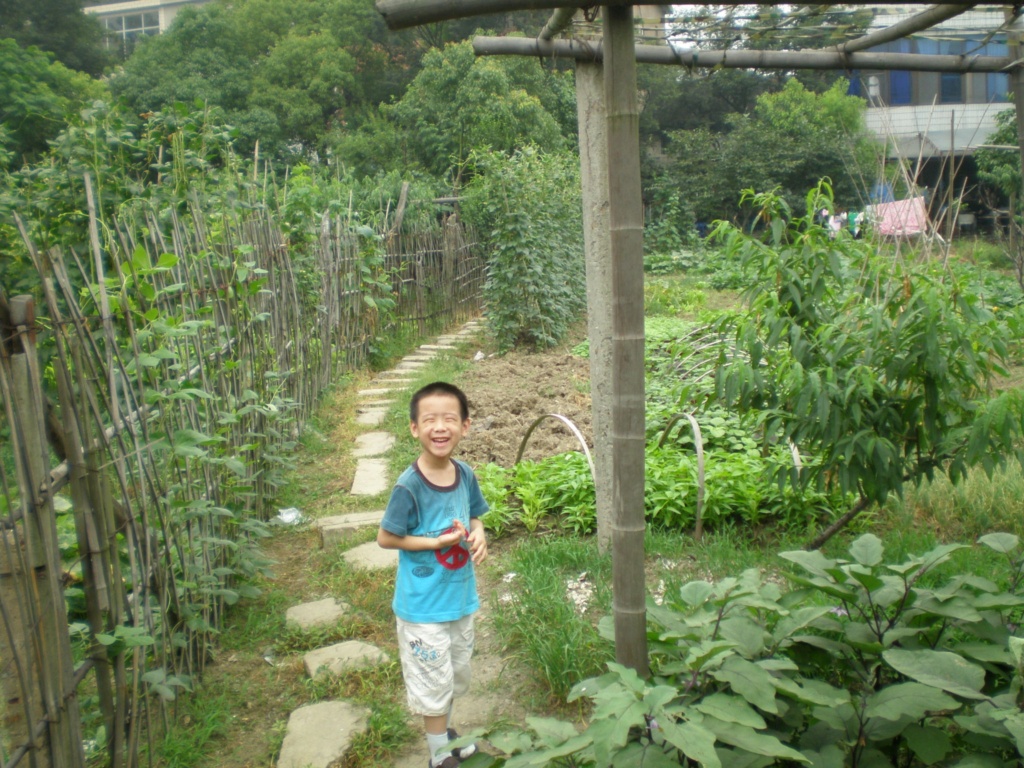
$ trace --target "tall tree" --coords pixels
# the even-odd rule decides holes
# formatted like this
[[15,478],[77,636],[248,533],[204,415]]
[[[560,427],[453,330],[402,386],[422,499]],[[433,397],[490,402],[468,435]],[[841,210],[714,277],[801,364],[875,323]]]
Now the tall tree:
[[733,115],[728,119],[732,130],[722,135],[703,129],[674,132],[669,150],[674,162],[673,170],[676,177],[688,179],[687,193],[698,217],[705,220],[734,217],[739,211],[736,203],[743,188],[772,189],[778,187],[791,208],[797,209],[804,199],[804,191],[826,176],[832,180],[837,202],[853,206],[860,198],[861,174],[870,175],[873,170],[874,151],[872,141],[864,126],[864,102],[860,98],[846,95],[847,82],[839,80],[823,94],[815,94],[793,78],[780,92],[761,94],[751,115]]
[[399,102],[382,108],[384,115],[393,120],[405,133],[409,154],[423,168],[437,175],[460,169],[473,149],[485,147],[506,152],[531,144],[552,151],[566,145],[568,125],[575,126],[575,102],[571,74],[545,71],[538,62],[517,58],[476,58],[469,42],[430,51],[423,59],[423,68]]
[[104,86],[83,73],[73,71],[52,60],[52,55],[33,48],[23,49],[13,40],[3,38],[0,42],[0,81],[5,84],[0,90],[0,122],[4,130],[0,137],[0,166],[15,167],[23,162],[33,160],[47,150],[49,140],[57,136],[77,110],[91,99],[102,98],[107,92]]
[[104,47],[104,30],[97,18],[83,13],[81,0],[0,0],[0,38],[14,39],[22,47],[34,46],[42,50],[52,52],[65,67],[97,76],[102,74],[110,59]]

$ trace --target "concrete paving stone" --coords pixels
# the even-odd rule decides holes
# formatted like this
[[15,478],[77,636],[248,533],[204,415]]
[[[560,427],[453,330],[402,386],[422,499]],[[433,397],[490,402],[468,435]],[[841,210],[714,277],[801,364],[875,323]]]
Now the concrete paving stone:
[[371,527],[378,528],[383,515],[383,510],[376,510],[319,518],[316,523],[320,536],[321,548],[331,548],[345,544],[354,531]]
[[394,394],[395,390],[389,387],[381,387],[377,388],[373,388],[356,391],[360,397],[383,397],[389,395]]
[[388,463],[386,459],[363,458],[358,460],[351,490],[352,495],[375,496],[388,490]]
[[367,731],[370,710],[345,701],[326,701],[302,707],[292,712],[289,718],[285,736],[276,768],[324,768],[341,760],[350,747],[353,737]]
[[337,598],[325,598],[320,600],[305,603],[290,607],[286,612],[286,624],[296,625],[300,630],[309,630],[317,627],[333,625],[350,610],[350,606]]
[[378,431],[363,434],[356,437],[356,447],[352,452],[352,456],[359,458],[363,458],[380,456],[386,453],[394,446],[396,439],[394,435],[389,432]]
[[307,675],[312,678],[324,673],[339,675],[347,671],[369,667],[386,662],[389,658],[387,654],[375,646],[361,641],[350,640],[310,651],[304,655],[303,662]]
[[437,344],[451,345],[454,344],[460,340],[454,333],[450,335],[439,336],[436,341]]
[[395,365],[395,370],[404,372],[407,371],[417,371],[421,370],[426,366],[426,362],[418,361],[408,361],[402,360]]
[[374,541],[350,549],[343,553],[342,558],[354,567],[365,570],[388,569],[396,569],[398,561],[398,550],[385,550]]
[[361,401],[357,407],[362,408],[379,408],[389,406],[397,401],[393,398],[389,399],[373,399]]
[[457,349],[456,346],[449,344],[427,344],[420,347],[421,350],[425,350],[433,352],[440,351],[448,351]]
[[355,422],[362,426],[380,426],[384,421],[387,414],[387,410],[382,408],[378,409],[367,408],[369,409],[358,409]]
[[402,358],[402,362],[418,362],[425,363],[437,358],[436,352],[419,352],[408,355]]
[[412,377],[416,374],[416,371],[409,369],[396,369],[398,368],[379,372],[375,378],[380,381],[389,381],[395,379],[406,379]]

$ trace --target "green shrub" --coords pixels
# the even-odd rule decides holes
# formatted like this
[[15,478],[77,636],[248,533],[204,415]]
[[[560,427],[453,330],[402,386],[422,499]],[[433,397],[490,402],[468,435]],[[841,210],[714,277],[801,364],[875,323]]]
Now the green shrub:
[[462,210],[467,220],[474,225],[489,253],[485,297],[488,326],[502,351],[518,346],[545,348],[560,342],[585,308],[586,296],[578,161],[568,154],[545,154],[534,148],[526,148],[509,157],[503,154],[475,152],[470,159],[475,174],[463,197]]
[[[594,712],[582,734],[557,719],[529,719],[529,732],[496,729],[486,738],[513,757],[501,762],[510,768],[561,761],[577,766],[700,764],[709,768],[803,764],[818,766],[1018,766],[1024,753],[1024,718],[1018,702],[1024,681],[1024,642],[1017,630],[1024,601],[1018,594],[1024,561],[1016,535],[990,534],[979,541],[993,552],[990,579],[972,574],[933,575],[962,545],[942,545],[901,562],[886,563],[881,540],[868,533],[851,544],[848,558],[831,559],[819,552],[787,551],[780,556],[794,568],[795,590],[786,592],[754,570],[714,583],[691,581],[660,605],[649,605],[652,675],[646,681],[626,667],[609,663],[610,672],[574,685],[568,700],[591,699]],[[600,625],[606,638],[613,629],[608,617]]]

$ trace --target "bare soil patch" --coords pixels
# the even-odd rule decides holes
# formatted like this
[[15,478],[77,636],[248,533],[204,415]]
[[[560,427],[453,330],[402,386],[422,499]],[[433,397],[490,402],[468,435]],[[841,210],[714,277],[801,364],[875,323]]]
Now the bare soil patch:
[[[509,468],[513,465],[526,432],[536,419],[547,414],[559,414],[574,422],[591,446],[592,440],[591,405],[589,385],[589,360],[564,350],[540,353],[512,352],[500,357],[493,356],[477,362],[461,378],[460,384],[470,400],[472,428],[468,438],[460,445],[459,456],[473,466],[492,462]],[[578,441],[562,423],[555,419],[546,419],[533,431],[522,458],[536,460],[559,453],[580,449]]]

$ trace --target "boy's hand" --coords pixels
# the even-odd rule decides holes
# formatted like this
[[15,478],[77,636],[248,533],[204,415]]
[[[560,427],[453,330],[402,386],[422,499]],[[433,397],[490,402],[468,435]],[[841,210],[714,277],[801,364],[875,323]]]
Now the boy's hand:
[[442,534],[436,538],[437,544],[437,549],[446,549],[459,544],[464,538],[465,529],[463,527],[460,532],[459,528],[453,527],[453,529]]
[[482,562],[487,556],[487,547],[486,536],[482,522],[476,517],[471,520],[471,529],[467,537],[473,563],[478,564]]

